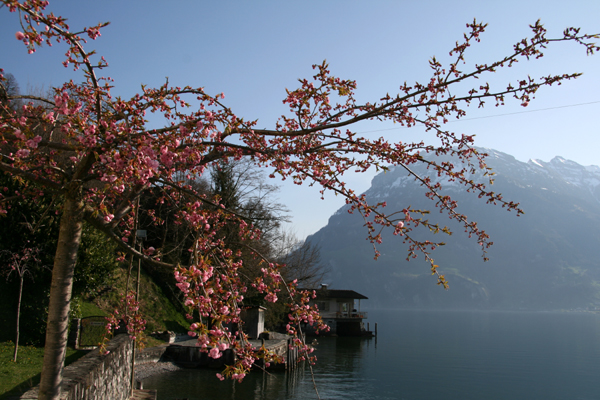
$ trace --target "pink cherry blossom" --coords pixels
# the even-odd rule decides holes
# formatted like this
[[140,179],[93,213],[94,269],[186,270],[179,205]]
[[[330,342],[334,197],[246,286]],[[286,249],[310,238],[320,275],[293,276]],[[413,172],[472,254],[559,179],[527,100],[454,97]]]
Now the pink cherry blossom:
[[29,156],[30,152],[30,150],[28,149],[19,149],[15,155],[18,158],[24,158]]
[[23,134],[21,130],[17,129],[14,133],[14,134],[18,139],[22,140],[26,140],[26,136]]
[[215,347],[211,349],[209,353],[209,356],[214,359],[220,358],[222,354],[217,347]]
[[218,348],[220,351],[224,351],[229,348],[229,345],[226,343],[223,342],[218,344]]

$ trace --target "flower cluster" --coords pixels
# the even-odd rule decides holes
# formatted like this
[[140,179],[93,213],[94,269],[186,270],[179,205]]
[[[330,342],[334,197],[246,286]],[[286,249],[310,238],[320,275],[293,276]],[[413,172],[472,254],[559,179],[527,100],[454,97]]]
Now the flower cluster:
[[144,333],[146,325],[146,321],[143,316],[140,310],[140,305],[136,298],[135,292],[131,291],[127,295],[123,295],[120,306],[113,311],[113,313],[106,317],[107,322],[105,326],[105,333],[99,348],[100,354],[106,354],[106,344],[113,335],[115,331],[122,327],[126,328],[129,335],[135,341],[138,348],[143,348],[145,344],[145,337]]

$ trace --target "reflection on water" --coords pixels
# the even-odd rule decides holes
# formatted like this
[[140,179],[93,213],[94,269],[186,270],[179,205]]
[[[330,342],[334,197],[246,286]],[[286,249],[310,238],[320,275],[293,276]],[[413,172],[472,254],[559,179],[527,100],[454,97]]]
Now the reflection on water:
[[[319,338],[316,353],[318,361],[314,369],[317,386],[322,399],[408,399],[412,400],[449,399],[599,399],[596,382],[600,372],[600,317],[593,314],[457,312],[447,313],[398,311],[370,312],[370,319],[379,323],[379,337],[375,339],[345,338]],[[300,400],[316,398],[309,369],[305,364],[291,372],[253,372],[241,383],[217,380],[215,370],[185,370],[154,376],[143,382],[145,388],[158,389],[159,399],[219,399],[256,400],[269,399]]]
[[[163,400],[187,398],[191,400],[231,399],[244,400],[252,399],[256,400],[293,399],[315,398],[310,375],[310,369],[306,363],[300,363],[294,371],[282,371],[270,372],[254,371],[241,382],[227,380],[221,381],[216,378],[216,374],[220,370],[200,369],[186,369],[152,376],[144,380],[144,389],[158,389],[158,399]],[[323,348],[330,348],[328,354],[335,354],[336,339],[323,339]]]
[[[187,369],[151,376],[144,381],[144,388],[158,390],[158,399],[163,400],[187,398],[191,400],[230,399],[234,400],[312,399],[316,398],[309,367],[306,363],[300,363],[294,371],[268,372],[254,371],[241,382],[218,380],[215,375],[219,370],[199,369]],[[322,399],[337,398],[355,382],[360,379],[363,357],[375,347],[376,339],[344,338],[319,338],[316,354],[319,362],[313,367],[317,382],[317,386]]]

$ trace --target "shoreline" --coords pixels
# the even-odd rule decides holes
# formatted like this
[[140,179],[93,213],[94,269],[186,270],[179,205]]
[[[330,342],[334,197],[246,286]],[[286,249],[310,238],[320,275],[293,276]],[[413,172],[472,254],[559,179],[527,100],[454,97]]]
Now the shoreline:
[[136,365],[134,369],[135,376],[135,380],[142,381],[154,375],[168,372],[172,372],[177,371],[184,368],[178,366],[174,363],[170,361],[159,361],[157,362],[152,362]]

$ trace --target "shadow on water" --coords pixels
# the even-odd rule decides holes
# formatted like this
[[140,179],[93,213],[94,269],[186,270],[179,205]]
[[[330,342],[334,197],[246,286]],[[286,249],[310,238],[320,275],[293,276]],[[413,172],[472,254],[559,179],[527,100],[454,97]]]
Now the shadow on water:
[[298,383],[305,381],[305,369],[303,365],[291,372],[271,372],[254,371],[241,382],[227,380],[221,381],[215,377],[217,370],[203,369],[185,369],[153,376],[143,381],[145,389],[158,389],[158,400],[170,400],[186,398],[190,400],[198,400],[247,399],[264,400],[298,398]]
[[[271,372],[253,371],[241,382],[227,380],[221,381],[215,377],[220,370],[210,369],[185,369],[152,376],[144,380],[144,389],[156,389],[158,393],[158,400],[172,400],[185,398],[191,400],[219,400],[223,399],[240,400],[305,399],[316,399],[309,366],[306,362],[300,362],[297,368],[291,371],[277,371]],[[314,368],[318,388],[320,392],[327,386],[339,393],[338,383],[346,379],[341,380],[340,372],[347,376],[347,371],[358,371],[360,367],[360,354],[368,341],[355,338],[321,338],[317,347],[316,355],[320,358]],[[331,398],[322,394],[321,399]]]

